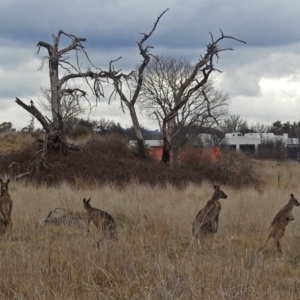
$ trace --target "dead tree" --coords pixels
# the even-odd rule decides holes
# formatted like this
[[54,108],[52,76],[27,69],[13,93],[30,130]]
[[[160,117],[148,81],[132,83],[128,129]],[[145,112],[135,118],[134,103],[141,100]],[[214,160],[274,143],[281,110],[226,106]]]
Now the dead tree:
[[[26,110],[38,120],[45,130],[47,145],[42,146],[45,152],[49,145],[66,153],[69,150],[78,150],[75,146],[67,143],[64,128],[64,122],[62,106],[62,100],[64,96],[68,95],[77,99],[80,97],[86,98],[86,92],[78,88],[72,88],[68,85],[68,81],[73,79],[84,78],[91,89],[97,100],[104,96],[103,81],[113,80],[114,90],[112,95],[116,94],[120,95],[122,108],[124,108],[123,104],[125,104],[129,110],[133,124],[139,147],[139,153],[142,158],[146,156],[144,141],[135,108],[135,104],[137,100],[141,87],[143,79],[143,72],[150,59],[150,52],[151,46],[144,47],[143,43],[150,37],[155,30],[160,19],[168,9],[167,8],[158,18],[149,34],[143,34],[141,41],[137,43],[141,54],[143,57],[143,61],[139,68],[138,75],[138,83],[132,97],[129,100],[125,95],[122,88],[124,82],[129,86],[128,81],[133,73],[125,74],[118,70],[114,70],[113,63],[118,60],[112,60],[109,64],[109,70],[105,71],[95,67],[91,62],[83,44],[87,39],[78,37],[60,30],[57,35],[53,35],[53,44],[41,41],[37,44],[39,53],[41,47],[46,49],[49,55],[42,59],[47,60],[49,65],[50,91],[50,100],[51,104],[52,120],[50,120],[43,115],[31,101],[30,105],[25,104],[21,99],[16,98],[16,103]],[[78,56],[80,52],[84,54],[96,71],[92,71],[90,67],[84,72],[80,66]],[[70,45],[60,50],[59,45],[62,36],[66,36],[71,41]],[[75,51],[77,64],[75,66],[66,55],[71,51]],[[64,70],[65,74],[61,77],[59,75],[59,70]],[[93,81],[92,85],[89,80]]]
[[[217,39],[215,41],[213,36],[210,32],[211,38],[211,42],[206,47],[206,54],[200,57],[200,59],[194,66],[192,71],[186,79],[182,81],[178,90],[174,94],[174,99],[175,105],[164,117],[162,121],[163,145],[163,150],[162,157],[161,161],[166,164],[170,164],[171,149],[171,145],[168,127],[168,125],[176,116],[181,108],[190,100],[191,96],[204,86],[213,71],[221,72],[214,67],[214,58],[219,59],[219,53],[223,51],[232,50],[234,49],[230,48],[225,48],[219,47],[219,42],[226,39],[232,39],[247,44],[243,41],[235,38],[231,36],[225,36],[221,30],[221,36]],[[202,79],[198,81],[198,73],[202,74]],[[208,103],[209,108],[209,99],[207,99]]]
[[[147,41],[155,30],[160,19],[168,10],[167,9],[161,13],[154,24],[153,29],[147,34],[142,32],[143,38],[138,42],[137,42],[141,56],[144,58],[138,69],[136,73],[132,71],[128,74],[122,74],[122,77],[117,73],[116,77],[114,74],[115,72],[113,65],[115,61],[111,61],[109,67],[109,72],[113,81],[114,85],[114,91],[111,96],[112,97],[116,92],[119,96],[121,101],[121,106],[124,111],[124,103],[128,109],[130,114],[136,137],[138,145],[139,152],[139,156],[146,159],[146,150],[142,133],[138,118],[136,112],[135,105],[139,96],[143,82],[143,74],[145,69],[149,62],[151,57],[150,50],[154,46],[144,46],[144,42]],[[130,91],[130,98],[126,96],[123,90],[123,83]],[[135,76],[135,83],[132,91],[129,82],[132,76]]]
[[[50,120],[43,115],[31,101],[30,105],[25,104],[21,99],[16,98],[16,103],[26,110],[38,120],[46,132],[47,138],[45,139],[51,146],[64,152],[76,148],[66,142],[62,104],[62,99],[67,95],[76,99],[81,97],[86,99],[86,92],[77,87],[73,88],[67,83],[74,79],[85,79],[93,93],[97,101],[102,97],[104,97],[103,82],[107,80],[111,75],[107,72],[95,67],[91,62],[83,44],[87,39],[81,38],[63,31],[59,30],[57,35],[53,35],[53,43],[51,44],[40,40],[37,45],[39,54],[40,48],[45,48],[49,54],[43,58],[43,62],[48,61],[50,85],[50,98],[52,119]],[[83,53],[96,71],[92,71],[90,66],[84,72],[80,66],[79,57],[79,53]],[[67,47],[60,49],[59,45],[63,36],[67,37],[71,42]],[[72,63],[68,56],[65,56],[74,50],[76,56],[75,61],[78,63]],[[63,71],[64,73],[61,77],[58,71]]]

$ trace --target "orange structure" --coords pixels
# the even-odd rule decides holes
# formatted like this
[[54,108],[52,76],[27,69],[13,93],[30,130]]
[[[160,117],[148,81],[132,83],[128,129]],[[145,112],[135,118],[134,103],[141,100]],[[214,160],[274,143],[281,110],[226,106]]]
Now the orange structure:
[[160,160],[162,156],[162,147],[153,147],[155,148],[150,148],[149,152],[149,156],[155,159]]
[[[178,158],[179,162],[180,162],[184,161],[187,157],[192,155],[193,157],[198,159],[201,160],[205,159],[206,160],[211,160],[215,161],[219,160],[220,156],[220,151],[219,147],[208,148],[198,147],[186,147],[181,150]],[[154,158],[155,159],[160,160],[162,156],[162,147],[154,147],[150,148],[149,153],[150,157]]]

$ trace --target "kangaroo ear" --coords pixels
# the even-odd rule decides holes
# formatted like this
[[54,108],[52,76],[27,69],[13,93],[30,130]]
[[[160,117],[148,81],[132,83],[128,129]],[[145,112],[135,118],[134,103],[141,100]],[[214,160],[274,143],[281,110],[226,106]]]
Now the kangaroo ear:
[[214,185],[214,189],[217,190],[219,190],[219,186],[218,185]]
[[10,180],[9,178],[6,183],[7,185],[10,181]]
[[83,202],[86,203],[86,199],[84,198],[83,197]]
[[291,198],[294,198],[294,194],[291,194]]
[[89,203],[91,199],[91,197],[86,201]]
[[2,178],[1,180],[0,178],[0,183],[3,184]]

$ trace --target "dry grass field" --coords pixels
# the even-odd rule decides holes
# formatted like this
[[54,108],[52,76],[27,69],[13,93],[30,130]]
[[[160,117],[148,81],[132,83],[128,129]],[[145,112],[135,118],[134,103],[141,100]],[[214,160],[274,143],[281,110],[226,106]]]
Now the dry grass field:
[[11,153],[12,151],[16,151],[24,147],[24,146],[32,144],[34,140],[34,139],[31,135],[18,132],[1,132],[0,135],[0,155]]
[[[221,199],[220,230],[214,237],[198,242],[192,239],[191,224],[198,211],[211,196],[213,191],[211,185],[204,182],[199,186],[191,185],[179,190],[170,185],[163,188],[155,188],[133,182],[121,189],[111,185],[78,187],[63,183],[56,187],[49,188],[16,182],[11,182],[10,193],[14,201],[14,207],[12,217],[14,224],[11,232],[0,238],[0,299],[164,299],[300,299],[300,209],[296,207],[294,211],[295,220],[289,225],[282,241],[283,255],[278,254],[274,245],[264,256],[257,251],[262,244],[269,226],[274,216],[281,207],[287,203],[291,192],[300,200],[300,166],[294,163],[254,162],[257,171],[265,181],[264,187],[259,190],[244,188],[238,190],[225,186],[221,186],[228,196],[226,200]],[[110,213],[117,221],[118,241],[101,239],[92,223],[90,233],[86,233],[84,225],[74,226],[58,226],[52,225],[36,226],[37,222],[55,208],[60,207],[73,211],[84,212],[82,198],[92,197],[91,204]]]

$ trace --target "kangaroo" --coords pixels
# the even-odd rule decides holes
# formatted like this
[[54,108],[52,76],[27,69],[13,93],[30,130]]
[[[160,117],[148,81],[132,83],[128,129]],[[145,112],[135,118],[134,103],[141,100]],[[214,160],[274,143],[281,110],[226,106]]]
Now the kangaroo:
[[0,179],[1,188],[0,199],[0,224],[4,225],[5,229],[10,228],[11,230],[12,226],[12,223],[11,216],[13,205],[12,199],[8,192],[8,185],[10,181],[10,179],[9,179],[5,182],[4,183],[2,179]]
[[276,243],[278,252],[282,253],[282,251],[280,243],[281,238],[284,236],[285,230],[290,221],[294,220],[292,213],[294,206],[299,206],[300,204],[293,194],[290,194],[290,199],[286,205],[276,214],[269,228],[269,231],[264,245],[258,250],[264,252],[268,249],[267,244],[271,237],[272,238],[274,239],[274,243]]
[[192,232],[194,237],[199,238],[201,233],[206,234],[216,233],[218,231],[219,223],[219,216],[221,209],[221,205],[219,201],[220,198],[226,199],[227,195],[222,191],[218,185],[214,185],[214,192],[212,197],[206,204],[198,213],[192,225]]
[[88,218],[87,223],[87,232],[89,232],[89,227],[91,220],[100,232],[100,229],[103,233],[105,237],[112,238],[116,238],[116,224],[112,216],[106,212],[99,209],[91,206],[90,203],[91,198],[90,197],[87,201],[85,198],[83,199],[84,207],[86,210]]

